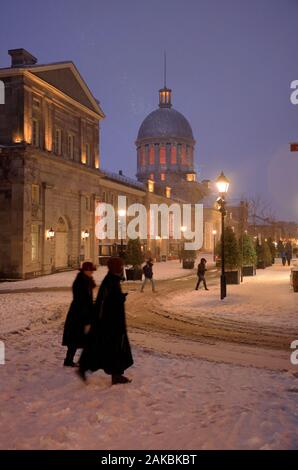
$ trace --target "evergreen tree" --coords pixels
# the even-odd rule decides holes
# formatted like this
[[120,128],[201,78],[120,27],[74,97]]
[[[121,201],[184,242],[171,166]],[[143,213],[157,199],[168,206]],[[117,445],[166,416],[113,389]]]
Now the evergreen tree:
[[125,260],[127,265],[131,265],[135,268],[136,267],[141,266],[144,260],[144,256],[141,247],[140,239],[138,238],[136,239],[129,239],[127,246],[127,252],[126,250]]
[[247,234],[243,234],[243,242],[242,261],[242,265],[245,266],[255,266],[257,261],[257,257],[256,250],[252,237]]
[[[241,258],[239,246],[236,236],[234,232],[231,227],[226,227],[224,233],[225,239],[224,237],[224,241],[225,269],[234,269],[240,267]],[[221,258],[221,240],[217,244],[216,251],[217,255]]]

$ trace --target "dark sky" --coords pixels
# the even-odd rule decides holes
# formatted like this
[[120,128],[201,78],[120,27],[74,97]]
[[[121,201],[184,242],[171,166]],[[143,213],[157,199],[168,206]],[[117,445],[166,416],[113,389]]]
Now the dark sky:
[[102,124],[101,145],[102,167],[111,170],[123,169],[126,174],[134,176],[136,169],[136,155],[134,143],[140,125],[145,116],[158,105],[158,89],[163,85],[163,51],[167,50],[168,74],[168,86],[173,89],[173,106],[185,115],[191,123],[196,141],[196,164],[200,179],[216,177],[222,168],[231,181],[232,196],[263,194],[264,199],[271,202],[279,219],[298,219],[298,153],[290,153],[288,142],[298,140],[298,107],[290,103],[290,82],[298,78],[298,0],[37,0],[1,2],[0,66],[9,65],[8,48],[24,47],[38,57],[40,63],[73,59],[95,96],[99,99],[107,117]]

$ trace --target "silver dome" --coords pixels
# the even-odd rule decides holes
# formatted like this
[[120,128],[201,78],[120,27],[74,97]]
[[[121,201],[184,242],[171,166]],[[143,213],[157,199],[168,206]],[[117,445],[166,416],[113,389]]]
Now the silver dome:
[[172,108],[166,107],[161,107],[150,113],[144,120],[139,129],[137,141],[149,138],[182,138],[187,140],[194,141],[192,130],[190,125],[186,118],[179,112]]

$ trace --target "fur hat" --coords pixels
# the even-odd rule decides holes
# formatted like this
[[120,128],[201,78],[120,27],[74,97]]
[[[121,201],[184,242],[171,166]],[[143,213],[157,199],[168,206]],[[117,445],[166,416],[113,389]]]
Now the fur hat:
[[124,262],[122,258],[118,257],[110,257],[107,262],[107,264],[109,271],[113,274],[122,274],[124,265]]

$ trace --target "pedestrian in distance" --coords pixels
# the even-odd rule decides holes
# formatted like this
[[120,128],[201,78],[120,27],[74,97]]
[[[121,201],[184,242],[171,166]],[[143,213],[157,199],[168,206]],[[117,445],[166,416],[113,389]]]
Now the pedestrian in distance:
[[198,290],[201,282],[203,282],[203,283],[205,290],[209,290],[207,287],[205,276],[207,269],[206,267],[207,261],[205,258],[201,258],[199,265],[198,263],[197,273],[198,279],[195,290]]
[[287,261],[285,248],[283,248],[283,250],[281,252],[281,257],[283,266],[287,265],[286,264],[286,260]]
[[107,262],[108,272],[101,284],[94,307],[90,330],[88,334],[86,344],[80,357],[78,374],[82,380],[86,381],[86,371],[92,372],[103,369],[106,374],[111,375],[112,385],[117,384],[124,384],[132,381],[124,376],[124,371],[133,364],[133,359],[126,329],[125,310],[124,306],[127,294],[122,292],[120,283],[123,276],[124,261],[119,257],[111,257]]
[[288,241],[285,247],[285,252],[286,260],[289,267],[291,265],[292,255],[293,254],[292,245],[290,241]]
[[150,258],[143,267],[144,280],[143,281],[141,288],[141,292],[145,291],[144,290],[145,285],[149,282],[151,283],[153,293],[154,292],[156,292],[155,283],[153,277],[153,263],[151,258]]
[[93,273],[97,268],[90,262],[84,262],[81,269],[77,275],[72,287],[73,296],[73,300],[69,309],[64,326],[62,345],[68,347],[66,356],[64,362],[64,366],[75,367],[74,358],[77,349],[84,347],[86,339],[86,334],[91,322],[93,307],[93,290],[96,286],[95,282],[93,278]]

